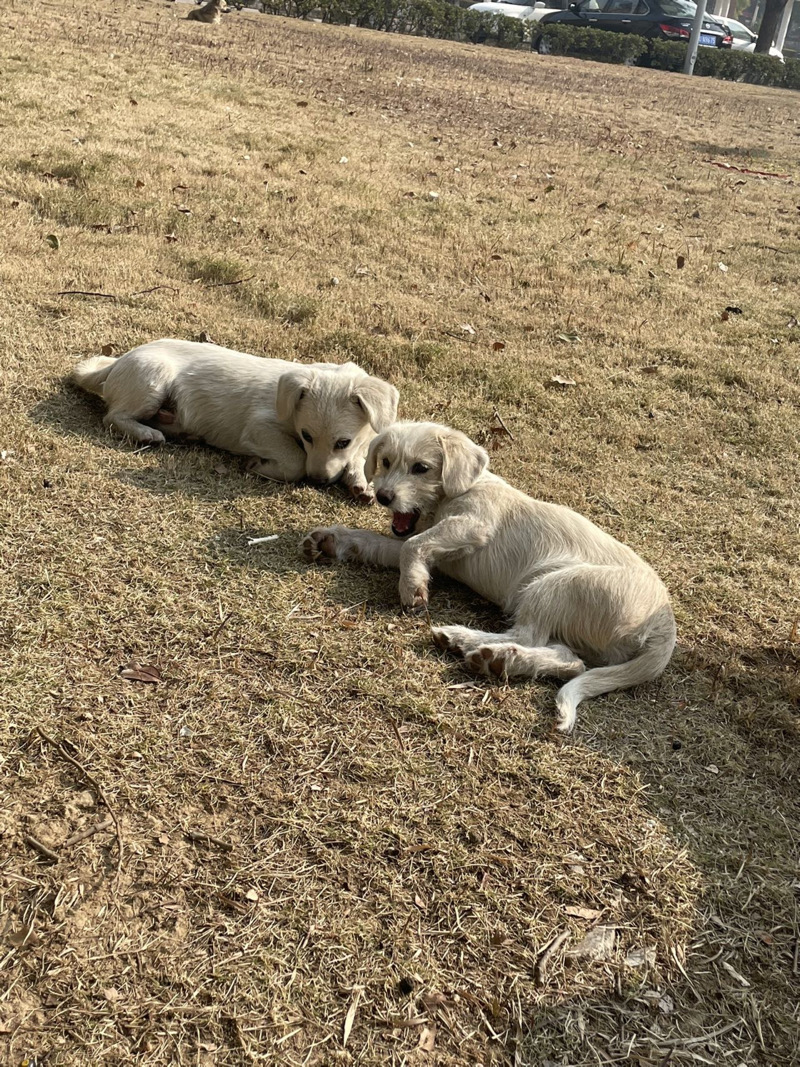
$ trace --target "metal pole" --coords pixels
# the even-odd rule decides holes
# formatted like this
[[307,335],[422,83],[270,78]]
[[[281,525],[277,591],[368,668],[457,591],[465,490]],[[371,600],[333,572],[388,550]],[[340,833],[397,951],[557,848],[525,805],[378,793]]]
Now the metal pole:
[[691,34],[688,46],[684,68],[684,74],[692,75],[696,61],[699,44],[699,40],[706,11],[706,0],[699,0],[697,7]]

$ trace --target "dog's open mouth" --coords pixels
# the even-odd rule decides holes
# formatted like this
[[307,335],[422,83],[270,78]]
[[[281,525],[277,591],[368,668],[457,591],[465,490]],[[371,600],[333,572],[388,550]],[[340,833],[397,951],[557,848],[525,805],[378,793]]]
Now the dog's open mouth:
[[420,512],[416,510],[409,513],[394,512],[392,516],[392,530],[395,535],[402,538],[409,537],[414,533],[417,522],[420,516]]

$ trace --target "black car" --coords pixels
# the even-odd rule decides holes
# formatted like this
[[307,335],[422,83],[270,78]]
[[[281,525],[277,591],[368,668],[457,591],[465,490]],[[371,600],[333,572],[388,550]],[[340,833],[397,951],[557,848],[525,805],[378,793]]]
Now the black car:
[[[542,17],[538,24],[542,31],[533,38],[533,48],[543,54],[550,51],[543,28],[548,24],[576,25],[588,28],[635,34],[648,38],[689,42],[697,5],[689,0],[579,0],[566,10],[553,12]],[[726,27],[708,17],[703,20],[699,45],[728,48],[732,46],[732,37]]]

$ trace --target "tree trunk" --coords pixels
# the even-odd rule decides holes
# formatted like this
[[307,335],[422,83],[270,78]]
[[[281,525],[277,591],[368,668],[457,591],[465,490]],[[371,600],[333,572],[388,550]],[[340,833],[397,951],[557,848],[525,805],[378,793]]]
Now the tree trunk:
[[788,0],[766,0],[765,8],[755,48],[755,53],[767,54],[777,35],[783,13]]

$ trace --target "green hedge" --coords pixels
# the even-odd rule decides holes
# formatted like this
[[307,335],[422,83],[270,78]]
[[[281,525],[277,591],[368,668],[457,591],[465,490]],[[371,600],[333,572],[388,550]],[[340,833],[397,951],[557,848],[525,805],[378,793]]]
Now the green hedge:
[[[541,39],[551,53],[613,63],[636,64],[671,71],[682,71],[687,47],[681,42],[650,40],[637,35],[616,33],[563,23],[543,24],[464,9],[444,0],[258,0],[262,12],[300,18],[319,17],[325,22],[366,27],[378,30],[476,43],[492,43],[502,47],[518,48],[532,39],[535,48]],[[700,47],[694,71],[697,75],[800,90],[800,60],[787,59],[785,64],[773,57],[725,49]]]
[[536,36],[544,45],[551,54],[589,58],[604,62],[632,64],[648,51],[648,42],[645,38],[631,34],[615,33],[562,23],[554,23],[540,26]]
[[[800,69],[800,61],[790,59],[783,63],[775,57],[736,50],[707,48],[699,48],[694,72],[700,76],[712,76],[725,80],[738,81],[756,84],[798,88],[797,80]],[[651,41],[649,66],[670,71],[682,71],[688,46],[680,42]]]
[[529,25],[518,19],[463,9],[445,0],[259,0],[262,12],[292,17],[305,18],[314,15],[321,18],[323,22],[364,27],[383,31],[478,43],[490,42],[502,47],[517,48],[530,40]]
[[[536,48],[540,37],[544,39],[552,54],[569,55],[618,63],[637,62],[641,65],[669,71],[682,71],[688,46],[680,42],[653,40],[629,34],[621,34],[558,23],[541,25],[533,43]],[[695,68],[695,75],[769,86],[800,89],[800,60],[788,59],[783,63],[775,57],[729,49],[699,47]]]

